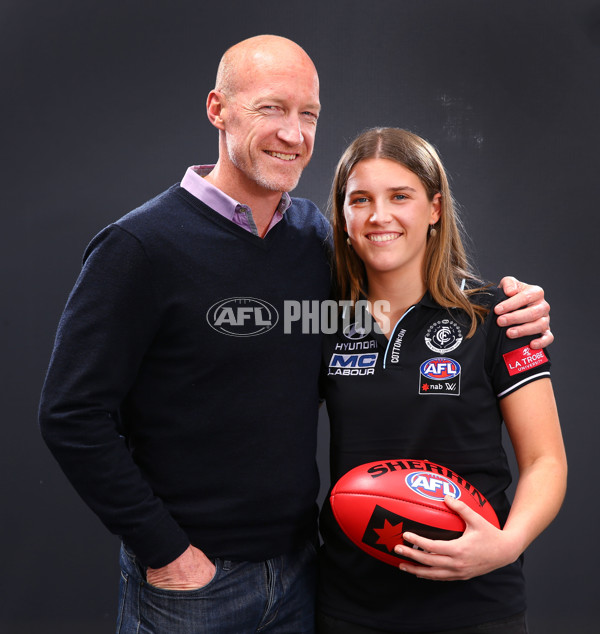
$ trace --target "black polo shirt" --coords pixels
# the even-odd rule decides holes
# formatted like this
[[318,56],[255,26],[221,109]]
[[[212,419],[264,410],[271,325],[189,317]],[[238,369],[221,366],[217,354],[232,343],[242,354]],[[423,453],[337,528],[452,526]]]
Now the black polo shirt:
[[[511,341],[497,325],[493,307],[506,296],[498,289],[491,288],[474,296],[473,301],[491,308],[489,314],[470,339],[465,338],[470,326],[462,310],[441,308],[428,293],[398,321],[389,339],[368,327],[367,312],[358,310],[351,325],[342,323],[335,334],[325,337],[322,362],[322,394],[326,398],[331,427],[331,484],[353,467],[367,462],[398,458],[426,459],[448,467],[470,481],[491,502],[503,526],[510,508],[505,492],[512,479],[502,443],[502,421],[498,400],[529,382],[550,376],[547,352],[528,348],[530,337]],[[365,554],[345,537],[334,518],[327,502],[321,516],[321,528],[324,539],[320,596],[320,608],[331,616],[385,630],[413,632],[456,628],[510,616],[525,609],[524,586],[520,562],[471,580],[443,583],[417,579]]]

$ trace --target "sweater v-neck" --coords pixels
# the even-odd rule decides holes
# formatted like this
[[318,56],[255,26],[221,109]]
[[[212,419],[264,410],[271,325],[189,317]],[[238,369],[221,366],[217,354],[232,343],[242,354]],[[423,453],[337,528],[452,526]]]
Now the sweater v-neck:
[[263,238],[247,230],[228,219],[224,217],[205,203],[191,194],[186,190],[178,186],[175,193],[210,221],[227,231],[246,241],[254,246],[265,250],[270,248],[274,241],[274,237],[279,231],[281,225],[286,222],[285,214],[280,222],[270,229]]

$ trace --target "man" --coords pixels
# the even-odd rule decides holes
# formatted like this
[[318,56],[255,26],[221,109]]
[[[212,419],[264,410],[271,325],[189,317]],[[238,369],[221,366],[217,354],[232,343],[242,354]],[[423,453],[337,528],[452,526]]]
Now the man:
[[[302,333],[300,325],[285,333],[280,318],[286,302],[319,302],[329,297],[328,223],[311,202],[289,197],[312,153],[320,106],[318,75],[308,55],[294,42],[275,36],[261,36],[240,42],[225,53],[207,103],[208,118],[219,131],[219,158],[215,166],[190,168],[181,182],[105,229],[88,245],[81,274],[63,313],[42,397],[39,418],[44,438],[83,499],[123,541],[119,632],[311,632],[313,628],[316,499],[318,478],[315,458],[320,335]],[[530,288],[505,303],[505,312],[534,301],[520,316],[538,319],[524,332],[535,333],[547,327],[547,308],[541,289]],[[541,343],[553,340],[548,331]]]

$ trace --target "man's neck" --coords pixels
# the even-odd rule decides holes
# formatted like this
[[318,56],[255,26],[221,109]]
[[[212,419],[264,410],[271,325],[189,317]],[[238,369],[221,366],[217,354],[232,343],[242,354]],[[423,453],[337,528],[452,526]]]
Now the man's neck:
[[246,205],[251,209],[253,218],[260,236],[264,236],[277,209],[282,197],[282,192],[268,190],[254,182],[247,179],[241,180],[238,174],[229,174],[227,169],[217,162],[214,168],[205,178],[210,183],[241,204]]

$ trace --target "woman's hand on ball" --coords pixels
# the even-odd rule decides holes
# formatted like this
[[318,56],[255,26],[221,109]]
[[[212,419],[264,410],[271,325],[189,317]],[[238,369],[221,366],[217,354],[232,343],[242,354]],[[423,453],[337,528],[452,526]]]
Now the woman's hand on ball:
[[445,501],[448,507],[460,515],[467,526],[462,536],[453,540],[431,540],[412,533],[403,533],[404,540],[418,547],[413,549],[404,544],[396,547],[395,552],[399,555],[409,556],[419,564],[403,562],[399,566],[402,571],[410,573],[420,578],[435,580],[464,580],[485,574],[515,561],[521,553],[519,547],[513,543],[511,537],[494,526],[464,503],[447,495]]

